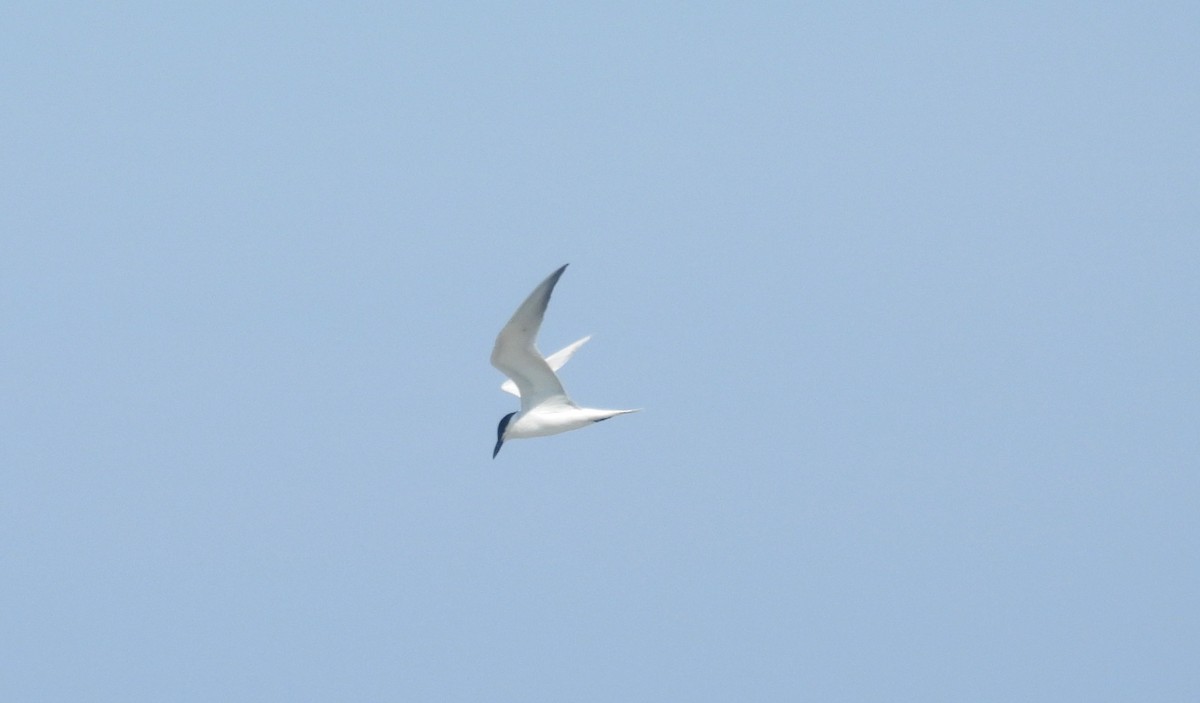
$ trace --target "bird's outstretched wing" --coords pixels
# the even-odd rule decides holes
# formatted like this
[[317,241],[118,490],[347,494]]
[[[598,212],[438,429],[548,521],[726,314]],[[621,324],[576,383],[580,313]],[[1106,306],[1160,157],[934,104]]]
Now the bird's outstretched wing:
[[[581,346],[590,340],[591,336],[589,335],[578,340],[558,351],[546,357],[546,361],[552,371],[556,372],[564,366]],[[504,382],[501,386],[501,390],[516,396],[520,397],[520,392],[516,384],[510,379]]]
[[536,338],[554,287],[568,265],[563,265],[539,284],[520,306],[498,335],[491,356],[491,363],[514,382],[519,392],[522,412],[550,400],[557,398],[562,402],[570,402],[561,383],[547,361],[536,349]]

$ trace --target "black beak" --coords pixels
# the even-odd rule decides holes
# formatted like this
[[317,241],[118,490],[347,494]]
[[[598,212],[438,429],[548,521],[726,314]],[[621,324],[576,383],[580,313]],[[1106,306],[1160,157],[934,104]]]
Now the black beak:
[[493,453],[493,460],[500,450],[503,443],[503,438],[497,440]]

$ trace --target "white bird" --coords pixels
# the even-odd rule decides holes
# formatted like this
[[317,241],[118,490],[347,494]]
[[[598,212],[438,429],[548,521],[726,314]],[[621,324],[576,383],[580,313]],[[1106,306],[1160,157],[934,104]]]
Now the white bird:
[[639,411],[581,408],[569,398],[554,371],[567,361],[577,348],[587,341],[587,337],[552,355],[551,360],[542,357],[536,346],[536,340],[552,291],[568,265],[563,265],[543,281],[524,301],[498,335],[491,356],[491,364],[510,378],[521,400],[521,410],[507,414],[499,422],[493,458],[497,455],[505,440],[546,436],[581,428],[619,415]]

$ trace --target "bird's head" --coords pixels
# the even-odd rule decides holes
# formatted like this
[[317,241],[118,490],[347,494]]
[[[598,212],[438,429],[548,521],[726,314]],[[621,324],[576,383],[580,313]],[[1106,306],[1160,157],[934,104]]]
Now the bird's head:
[[493,459],[498,454],[505,439],[505,433],[512,418],[518,413],[512,412],[501,418],[498,425],[497,432],[497,441],[493,453]]

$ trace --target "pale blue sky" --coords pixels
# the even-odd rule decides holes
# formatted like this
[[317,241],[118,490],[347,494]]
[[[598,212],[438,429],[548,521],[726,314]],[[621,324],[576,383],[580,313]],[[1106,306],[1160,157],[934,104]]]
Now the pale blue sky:
[[[209,3],[183,8],[161,3],[9,3],[1,12],[0,403],[0,699],[8,701],[1197,701],[1200,696],[1200,12],[1195,3],[848,4],[807,10],[793,3],[291,4]],[[509,443],[493,462],[495,423],[515,406],[487,361],[494,335],[523,297],[554,268],[570,261],[541,332],[545,352],[594,333],[562,376],[581,403],[647,411],[563,436]]]

